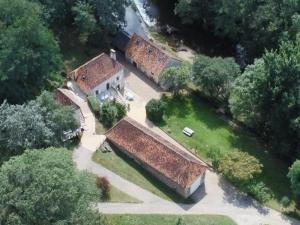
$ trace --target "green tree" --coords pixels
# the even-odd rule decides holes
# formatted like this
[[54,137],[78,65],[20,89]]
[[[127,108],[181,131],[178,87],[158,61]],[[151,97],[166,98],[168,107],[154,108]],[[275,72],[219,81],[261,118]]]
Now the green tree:
[[118,28],[125,24],[125,7],[130,3],[126,0],[94,0],[98,24],[100,25],[105,32],[114,33],[116,32]]
[[49,148],[44,150],[33,150],[27,151],[22,155],[14,158],[3,164],[0,170],[0,192],[1,196],[0,203],[1,212],[0,217],[1,224],[20,224],[24,225],[39,224],[43,224],[47,225],[54,224],[68,224],[99,225],[104,224],[103,220],[100,215],[90,209],[90,203],[100,198],[96,187],[94,178],[85,172],[77,172],[72,161],[71,153],[64,149]]
[[289,169],[288,175],[287,175],[290,180],[291,186],[291,188],[294,193],[297,197],[300,197],[300,160],[296,160]]
[[174,13],[180,17],[183,24],[191,24],[196,23],[205,27],[209,25],[210,18],[214,18],[212,16],[212,11],[211,7],[212,5],[212,1],[206,0],[189,0],[191,1],[184,0],[180,0],[176,3],[174,11]]
[[263,166],[262,165],[256,158],[248,154],[248,153],[235,150],[228,153],[224,155],[218,164],[218,171],[221,173],[230,180],[236,184],[240,184],[239,185],[248,183],[254,179],[256,177],[261,174]]
[[56,102],[53,95],[48,92],[45,92],[35,100],[23,105],[10,105],[5,102],[0,106],[0,146],[4,149],[12,154],[20,153],[27,148],[41,148],[51,146],[57,146],[61,145],[61,136],[63,131],[77,128],[79,125],[74,116],[74,109],[71,107],[66,107],[61,105]]
[[191,80],[191,69],[189,64],[185,63],[184,63],[177,67],[171,67],[164,70],[162,75],[160,78],[160,82],[163,86],[172,90],[174,94],[174,95],[178,95],[180,91],[186,88],[188,84]]
[[211,97],[219,100],[223,101],[227,100],[233,82],[235,78],[237,78],[240,74],[240,68],[235,62],[233,58],[223,58],[219,57],[215,58],[211,58],[203,55],[198,55],[195,59],[193,65],[193,74],[195,82],[200,88],[205,93]]
[[243,74],[236,79],[233,85],[230,95],[229,102],[230,110],[233,115],[237,120],[241,121],[249,127],[257,129],[262,131],[263,122],[262,109],[263,108],[262,93],[264,93],[266,88],[266,73],[265,64],[262,58],[255,61],[253,65],[247,66]]
[[271,144],[272,149],[278,153],[295,159],[300,154],[300,97],[299,93],[300,81],[300,69],[298,65],[300,64],[300,40],[299,38],[294,42],[285,42],[281,44],[279,49],[275,51],[267,51],[262,60],[257,60],[254,65],[248,66],[242,76],[236,80],[229,100],[231,111],[234,117],[242,121],[246,124],[262,134],[265,139]]
[[127,112],[126,107],[117,102],[112,102],[108,101],[103,103],[100,110],[100,114],[99,118],[103,125],[108,128],[112,127],[114,123],[121,119],[125,116]]
[[92,6],[89,2],[81,1],[77,1],[75,5],[72,7],[72,11],[75,15],[74,20],[75,26],[79,29],[80,33],[80,37],[79,38],[82,43],[86,43],[88,41],[88,37],[96,30],[96,19],[94,15],[94,10]]
[[163,120],[163,116],[166,108],[166,104],[165,102],[161,100],[152,99],[147,103],[146,108],[146,114],[148,119],[153,122],[160,122]]
[[19,103],[31,98],[40,93],[41,90],[50,85],[49,81],[57,79],[57,74],[61,71],[62,65],[62,60],[59,51],[59,47],[52,34],[43,24],[40,18],[40,10],[38,5],[25,0],[0,0],[0,27],[1,31],[0,36],[0,96],[0,101],[7,98],[9,102]]

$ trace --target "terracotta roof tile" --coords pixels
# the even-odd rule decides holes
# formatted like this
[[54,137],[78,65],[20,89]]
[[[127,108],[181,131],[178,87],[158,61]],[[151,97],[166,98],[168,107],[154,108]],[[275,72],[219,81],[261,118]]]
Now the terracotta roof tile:
[[88,93],[95,87],[111,77],[121,70],[123,67],[120,63],[111,59],[107,54],[103,53],[102,54],[94,58],[78,68],[71,72],[69,76],[70,76],[76,81],[79,86],[84,92]]
[[163,70],[168,64],[171,59],[171,57],[158,47],[154,45],[154,44],[140,36],[136,34],[133,34],[127,46],[126,51],[126,55],[132,59],[138,64],[142,66],[145,70],[150,72],[151,73],[155,76],[160,76]]
[[138,123],[126,117],[118,123],[106,133],[106,135],[109,141],[125,150],[139,160],[170,179],[183,188],[189,188],[194,183],[197,178],[205,172],[207,167],[198,162],[191,156],[169,142]]

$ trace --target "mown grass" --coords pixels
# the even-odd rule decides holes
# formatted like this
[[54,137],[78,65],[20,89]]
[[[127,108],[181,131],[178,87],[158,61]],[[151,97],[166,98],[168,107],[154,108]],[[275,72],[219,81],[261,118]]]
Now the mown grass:
[[183,215],[185,216],[177,215],[106,215],[109,222],[109,224],[118,225],[142,225],[140,224],[147,225],[174,225],[178,224],[179,218],[182,220],[183,224],[194,225],[237,225],[234,221],[228,217],[219,215]]
[[189,199],[184,199],[178,195],[175,191],[170,189],[142,168],[135,162],[123,154],[117,151],[117,155],[115,152],[104,153],[98,150],[93,154],[93,160],[98,163],[117,174],[131,182],[147,190],[160,197],[170,201],[179,202],[190,203],[193,201]]
[[110,195],[110,199],[106,202],[119,203],[141,203],[141,201],[123,192],[118,188],[114,187],[116,186],[111,186]]
[[[159,126],[173,138],[204,160],[209,161],[209,151],[213,148],[219,148],[224,154],[235,149],[246,152],[258,159],[264,165],[262,175],[259,179],[265,183],[267,187],[272,190],[274,197],[267,205],[278,210],[288,213],[294,212],[300,216],[300,212],[296,211],[295,204],[292,203],[288,209],[283,210],[279,202],[283,196],[287,196],[293,200],[293,196],[289,186],[289,181],[287,177],[288,169],[288,164],[268,152],[263,144],[259,142],[255,136],[240,129],[236,129],[218,115],[215,109],[194,95],[189,96],[184,96],[169,98],[166,99],[167,107],[163,122]],[[196,131],[192,137],[188,137],[182,133],[183,127],[188,127]]]

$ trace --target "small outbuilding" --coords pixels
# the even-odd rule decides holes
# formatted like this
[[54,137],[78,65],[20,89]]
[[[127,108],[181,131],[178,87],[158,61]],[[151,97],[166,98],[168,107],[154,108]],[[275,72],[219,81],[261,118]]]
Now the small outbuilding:
[[168,141],[137,122],[127,117],[125,117],[106,133],[107,141],[113,146],[137,162],[142,167],[149,172],[159,180],[185,198],[189,197],[191,195],[204,183],[205,175],[207,167],[200,162],[188,153],[180,149]]
[[136,34],[133,34],[130,39],[125,49],[125,53],[126,59],[145,74],[152,80],[164,88],[160,83],[160,77],[164,69],[171,67],[178,66],[181,64],[181,61],[171,56],[159,47],[152,42]]

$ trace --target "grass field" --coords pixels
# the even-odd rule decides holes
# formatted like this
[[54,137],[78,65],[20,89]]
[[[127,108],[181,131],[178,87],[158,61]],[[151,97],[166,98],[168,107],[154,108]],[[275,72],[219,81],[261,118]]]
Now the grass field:
[[[167,104],[167,109],[164,118],[164,122],[159,125],[163,130],[180,143],[203,159],[209,161],[208,154],[210,150],[215,147],[219,148],[224,153],[231,151],[234,149],[247,152],[260,160],[264,167],[262,175],[260,179],[274,192],[274,199],[268,203],[268,205],[278,210],[283,210],[279,203],[280,199],[284,196],[287,196],[293,199],[289,185],[289,181],[286,176],[288,171],[288,164],[278,159],[266,151],[263,145],[257,141],[256,137],[253,136],[240,130],[238,131],[233,128],[225,121],[219,117],[214,108],[200,100],[200,99],[193,95],[191,96],[183,96],[175,98],[169,98],[166,100]],[[189,127],[195,131],[193,137],[188,137],[181,133],[184,127]],[[296,209],[292,206],[288,210],[294,211]]]
[[113,152],[108,153],[104,153],[98,150],[94,153],[93,158],[94,161],[100,164],[124,178],[153,193],[167,200],[178,202],[192,202],[189,199],[185,200],[175,193],[175,192],[164,185],[150,174],[148,173],[142,168],[132,160],[120,153],[117,154]]
[[184,224],[189,225],[236,225],[236,223],[231,219],[229,217],[217,215],[190,215],[186,216],[174,215],[106,215],[109,222],[109,224],[118,225],[177,225],[180,217],[183,223]]
[[111,186],[110,197],[109,201],[107,202],[120,203],[140,203],[142,202],[133,197],[128,195],[120,190],[114,186]]

